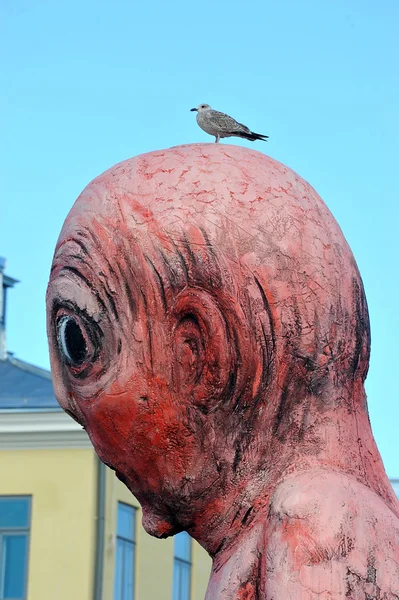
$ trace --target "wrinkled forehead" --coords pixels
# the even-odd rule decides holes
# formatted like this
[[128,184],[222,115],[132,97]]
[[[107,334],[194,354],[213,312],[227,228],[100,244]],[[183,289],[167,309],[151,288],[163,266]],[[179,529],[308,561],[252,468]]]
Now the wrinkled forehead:
[[121,247],[128,245],[131,250],[131,255],[133,259],[138,249],[133,247],[140,238],[140,247],[149,242],[149,230],[155,231],[153,216],[150,209],[140,203],[134,190],[124,188],[111,177],[110,181],[105,176],[100,176],[86,187],[74,204],[65,221],[58,240],[55,253],[55,261],[62,259],[67,260],[76,254],[85,255],[93,261],[102,257],[111,260],[117,259]]

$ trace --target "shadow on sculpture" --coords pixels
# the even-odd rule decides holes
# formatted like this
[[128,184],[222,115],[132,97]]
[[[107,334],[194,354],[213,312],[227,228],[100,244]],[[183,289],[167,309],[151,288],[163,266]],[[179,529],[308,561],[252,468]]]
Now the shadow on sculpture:
[[336,598],[395,600],[399,598],[399,506],[389,483],[371,433],[364,388],[369,359],[370,338],[368,313],[362,282],[351,251],[333,217],[313,189],[292,171],[264,155],[240,147],[206,145],[184,146],[143,155],[119,164],[93,181],[78,198],[65,223],[56,248],[47,295],[49,344],[56,397],[64,409],[85,427],[99,456],[135,494],[143,509],[143,526],[151,534],[162,538],[186,529],[211,555],[214,562],[206,599],[278,600]]

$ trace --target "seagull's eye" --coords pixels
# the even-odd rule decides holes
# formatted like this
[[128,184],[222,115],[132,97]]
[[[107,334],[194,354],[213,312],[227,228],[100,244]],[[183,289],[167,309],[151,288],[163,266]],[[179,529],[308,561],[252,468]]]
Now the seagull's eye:
[[85,337],[79,324],[75,318],[71,316],[62,316],[59,320],[57,326],[57,335],[59,347],[61,353],[68,363],[74,366],[80,366],[85,360],[87,358],[88,350]]

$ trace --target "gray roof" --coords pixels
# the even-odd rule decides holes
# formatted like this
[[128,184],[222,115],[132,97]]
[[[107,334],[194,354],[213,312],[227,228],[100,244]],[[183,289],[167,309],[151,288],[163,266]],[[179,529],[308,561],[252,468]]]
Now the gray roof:
[[55,398],[52,383],[51,374],[50,372],[17,359],[9,355],[6,360],[0,360],[0,410],[10,409],[19,410],[61,410]]

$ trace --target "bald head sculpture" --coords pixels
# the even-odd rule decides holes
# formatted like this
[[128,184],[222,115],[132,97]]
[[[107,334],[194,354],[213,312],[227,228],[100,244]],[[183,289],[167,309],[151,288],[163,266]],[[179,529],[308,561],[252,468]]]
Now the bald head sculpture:
[[162,538],[186,529],[213,557],[213,569],[206,599],[275,600],[333,598],[399,599],[399,508],[372,437],[364,389],[369,360],[370,336],[366,299],[356,263],[338,225],[316,192],[294,172],[260,153],[243,148],[208,144],[179,147],[143,155],[119,164],[93,181],[81,194],[67,218],[56,246],[47,297],[48,331],[55,392],[60,405],[86,429],[100,458],[112,468],[143,506],[143,526],[151,534]]

